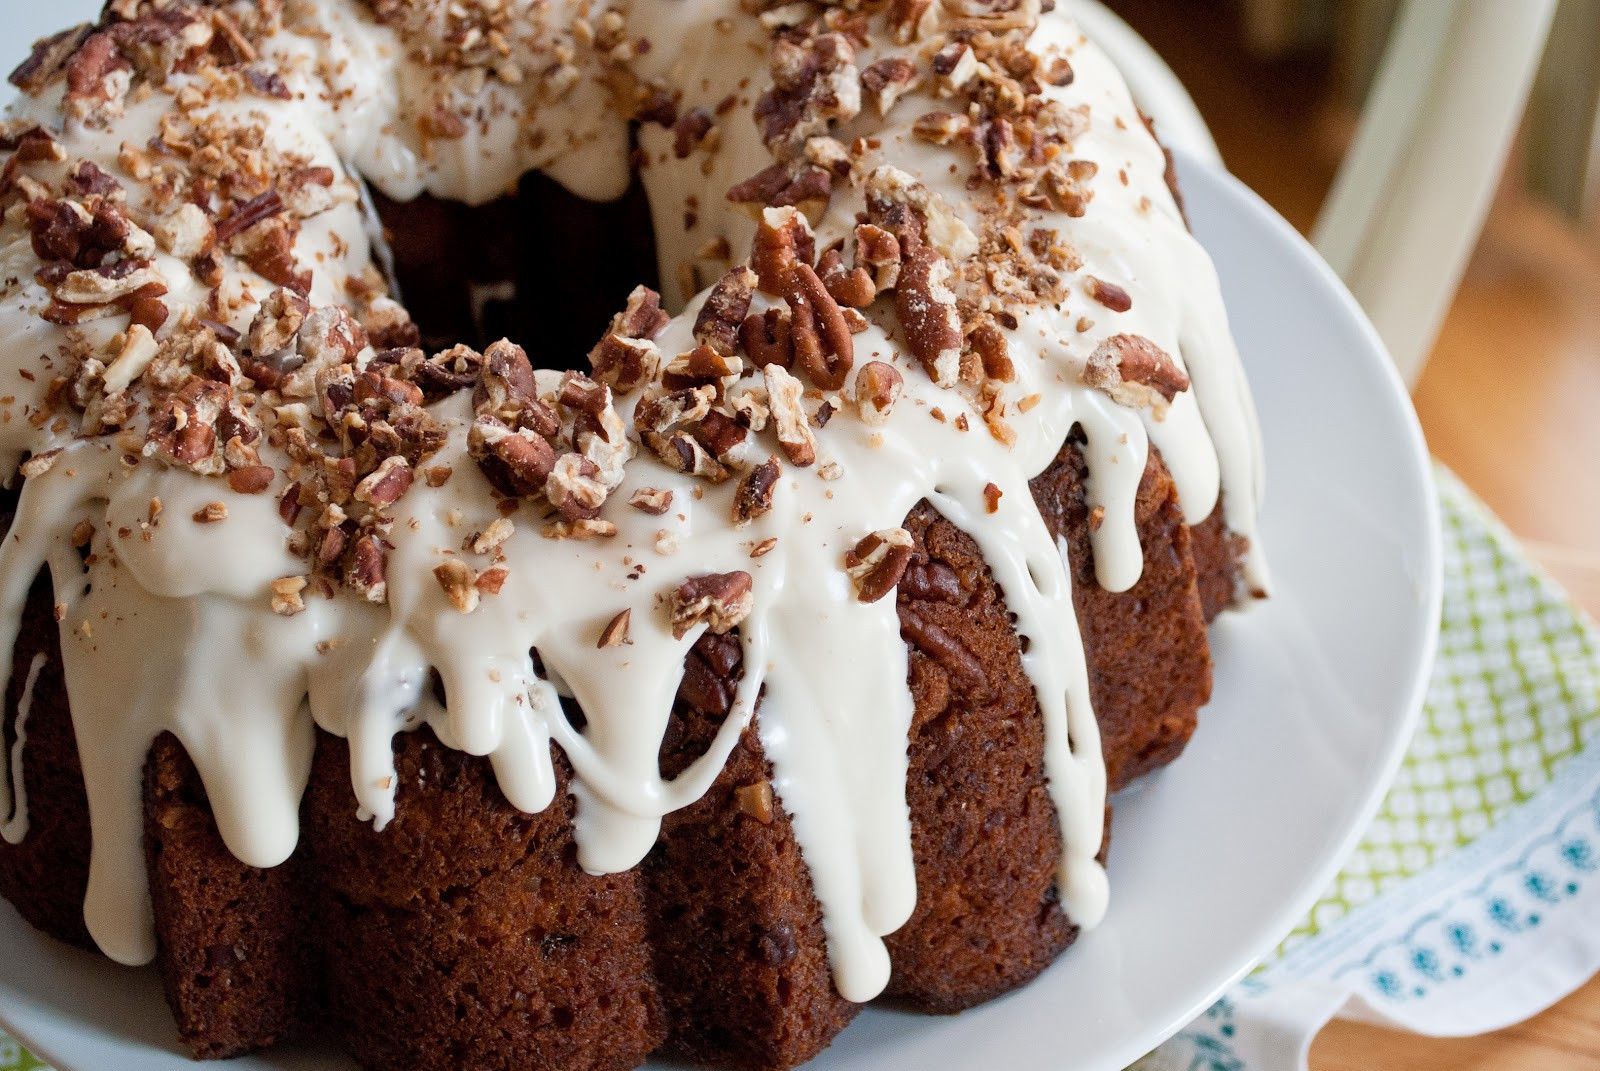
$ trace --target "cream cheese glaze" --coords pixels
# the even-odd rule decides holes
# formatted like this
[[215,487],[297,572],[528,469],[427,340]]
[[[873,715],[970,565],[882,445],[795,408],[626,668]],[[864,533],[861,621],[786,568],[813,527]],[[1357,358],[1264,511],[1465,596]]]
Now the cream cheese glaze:
[[[1254,524],[1262,473],[1254,414],[1209,259],[1189,234],[1164,180],[1165,161],[1110,63],[1060,14],[1040,15],[1028,49],[1069,60],[1075,79],[1040,92],[1087,117],[1071,155],[1098,165],[1086,213],[1043,212],[1078,258],[1064,302],[1018,305],[1007,340],[1016,374],[996,398],[934,383],[883,302],[872,308],[813,466],[784,465],[769,511],[743,527],[731,521],[736,481],[714,484],[671,468],[636,442],[602,513],[616,534],[593,540],[547,538],[536,510],[524,504],[492,556],[463,548],[504,514],[469,449],[473,403],[461,392],[428,406],[447,437],[428,465],[451,471],[440,487],[419,479],[392,507],[384,603],[339,590],[283,614],[279,582],[306,573],[277,508],[293,459],[267,436],[259,460],[277,472],[270,494],[237,493],[221,480],[139,455],[136,416],[121,435],[81,436],[73,414],[35,421],[70,352],[116,351],[130,326],[125,313],[67,328],[40,318],[49,300],[25,223],[9,212],[0,237],[0,462],[9,476],[24,457],[60,453],[30,469],[0,561],[0,646],[11,647],[29,586],[42,565],[51,571],[94,837],[85,921],[103,951],[126,964],[155,955],[142,852],[142,770],[151,741],[171,730],[195,760],[227,846],[246,864],[272,867],[292,854],[317,726],[349,740],[355,804],[380,828],[395,814],[394,734],[427,724],[445,745],[489,758],[508,801],[535,812],[553,799],[552,741],[574,766],[580,864],[594,873],[632,868],[655,843],[661,818],[705,792],[759,704],[758,730],[821,904],[838,991],[851,1001],[871,999],[890,977],[882,937],[904,924],[917,899],[904,785],[912,704],[894,599],[862,603],[842,562],[865,534],[894,529],[921,499],[977,540],[1009,604],[1045,721],[1047,778],[1064,838],[1059,890],[1072,920],[1093,927],[1107,910],[1107,881],[1099,862],[1106,779],[1065,561],[1028,491],[1076,426],[1084,433],[1097,579],[1112,592],[1133,586],[1143,567],[1133,503],[1152,443],[1173,475],[1186,521],[1199,524],[1221,500],[1230,530],[1249,540],[1242,582],[1256,593],[1268,583]],[[671,131],[647,124],[639,133],[669,304],[684,308],[654,339],[667,358],[695,348],[694,323],[706,296],[685,291],[714,281],[751,243],[756,223],[720,193],[773,163],[752,113],[767,78],[768,29],[729,0],[634,0],[620,31],[583,3],[507,9],[539,32],[505,50],[516,71],[470,81],[426,50],[427,29],[383,24],[358,0],[314,0],[258,45],[293,99],[235,98],[197,112],[261,129],[276,152],[333,172],[326,205],[301,219],[296,259],[312,269],[310,305],[339,304],[373,259],[353,171],[390,195],[487,201],[536,168],[589,198],[618,196],[629,180],[629,124],[613,106],[616,72],[681,89],[680,107],[716,114],[716,151],[676,154]],[[708,752],[678,777],[663,780],[656,760],[688,651],[707,625],[675,635],[661,600],[688,576],[746,570],[752,606],[738,628],[746,668],[733,709]],[[866,107],[833,135],[865,146],[815,225],[818,249],[853,232],[867,174],[889,165],[919,181],[975,234],[991,224],[954,151],[913,137],[913,119],[951,103],[929,84],[903,95],[885,117]],[[127,173],[121,150],[158,134],[182,74],[102,129],[63,116],[61,86],[21,100],[11,114],[49,129],[69,161],[88,159],[129,186],[129,214],[150,229],[157,212]],[[1193,385],[1162,405],[1130,407],[1087,381],[1091,354],[1118,334],[1147,338],[1185,369]],[[242,261],[227,260],[219,303],[182,258],[158,254],[168,302],[246,332],[273,285]],[[881,426],[854,417],[855,376],[869,360],[894,365],[905,389]],[[507,571],[465,614],[435,574],[449,560]],[[18,731],[10,781],[0,778],[0,833],[14,843],[26,833],[28,800],[15,791],[27,741]],[[439,99],[470,116],[465,131],[445,140],[420,134]],[[640,490],[671,491],[671,508],[659,517],[626,506]],[[600,633],[623,611],[631,612],[631,644],[598,647]],[[1132,301],[1119,313],[1090,295],[1091,279],[1116,284]],[[898,48],[883,34],[858,52],[861,67]],[[765,402],[759,372],[726,389]],[[613,399],[631,436],[640,394]],[[576,699],[586,719],[580,732],[562,711],[562,695]],[[559,393],[560,374],[538,373],[541,396]],[[597,26],[619,41],[603,52],[588,46]],[[986,429],[997,408],[1013,442]],[[84,555],[73,546],[87,520],[94,530]],[[225,520],[195,519],[220,502]]]

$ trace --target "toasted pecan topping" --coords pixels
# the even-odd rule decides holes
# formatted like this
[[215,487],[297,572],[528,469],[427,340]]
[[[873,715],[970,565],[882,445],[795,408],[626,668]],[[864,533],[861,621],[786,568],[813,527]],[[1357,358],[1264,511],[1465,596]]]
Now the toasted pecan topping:
[[1162,408],[1190,385],[1189,378],[1172,357],[1149,339],[1139,335],[1119,334],[1104,339],[1091,354],[1085,367],[1084,376],[1086,382],[1104,391],[1121,404],[1129,406]]
[[887,422],[889,415],[903,388],[903,378],[898,370],[886,362],[872,361],[863,366],[857,374],[855,388],[857,406],[862,420],[871,426],[881,426]]
[[874,602],[889,594],[899,582],[911,560],[914,544],[911,536],[905,529],[897,527],[874,532],[862,538],[846,556],[845,567],[855,584],[858,600],[864,603]]
[[733,507],[733,518],[736,526],[746,525],[770,511],[774,489],[781,474],[781,468],[776,457],[769,456],[766,461],[748,470],[740,479],[735,491]]
[[711,633],[722,635],[738,626],[749,614],[753,606],[753,578],[744,570],[722,573],[704,574],[690,577],[667,594],[666,600],[674,637],[680,640],[698,625],[705,624]]
[[601,632],[596,645],[597,649],[606,649],[632,644],[631,633],[631,609],[625,608],[610,619]]

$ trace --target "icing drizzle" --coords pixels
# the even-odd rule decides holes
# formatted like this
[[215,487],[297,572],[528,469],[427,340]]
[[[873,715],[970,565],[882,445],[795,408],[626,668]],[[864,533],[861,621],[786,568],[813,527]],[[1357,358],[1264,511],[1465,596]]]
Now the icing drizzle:
[[[1085,433],[1089,504],[1105,512],[1092,537],[1098,580],[1111,591],[1131,587],[1142,568],[1133,505],[1150,444],[1160,448],[1191,524],[1209,516],[1224,485],[1228,527],[1251,540],[1244,581],[1258,591],[1267,583],[1254,531],[1261,470],[1254,415],[1208,259],[1187,232],[1162,179],[1164,163],[1113,68],[1062,15],[1044,15],[1029,47],[1070,57],[1077,80],[1046,92],[1094,117],[1072,150],[1101,168],[1091,212],[1053,220],[1084,263],[1065,305],[1023,307],[1010,339],[1016,369],[1008,446],[986,432],[977,401],[931,382],[887,319],[854,336],[857,354],[898,367],[905,391],[883,427],[838,418],[818,440],[818,468],[784,468],[769,512],[744,528],[730,524],[733,482],[712,487],[640,453],[605,510],[618,533],[599,541],[546,539],[529,520],[498,548],[509,571],[499,593],[460,614],[432,573],[500,515],[488,482],[468,455],[469,399],[459,393],[429,407],[449,436],[433,461],[454,474],[439,488],[418,483],[396,504],[383,606],[340,593],[289,617],[271,611],[272,582],[301,573],[271,495],[237,494],[187,470],[128,460],[117,442],[33,423],[67,330],[102,346],[127,323],[122,317],[67,329],[44,322],[25,229],[0,229],[0,262],[15,279],[0,294],[0,457],[8,474],[27,453],[62,452],[24,484],[13,528],[0,550],[0,647],[10,650],[32,578],[48,565],[59,605],[64,666],[88,792],[94,845],[84,917],[99,947],[119,962],[144,963],[156,952],[142,857],[142,766],[153,739],[171,730],[195,760],[228,848],[251,866],[272,867],[292,854],[317,726],[349,740],[355,803],[380,828],[395,814],[394,733],[428,725],[445,745],[488,758],[510,803],[537,812],[553,798],[552,741],[574,766],[580,865],[597,873],[633,867],[655,843],[661,817],[704,793],[761,701],[758,729],[822,907],[837,986],[848,1000],[870,1000],[890,975],[882,938],[909,918],[916,896],[904,787],[912,706],[894,599],[861,604],[840,562],[865,533],[896,527],[922,498],[977,541],[1008,601],[1045,720],[1046,769],[1063,836],[1061,901],[1076,923],[1092,927],[1106,911],[1106,878],[1098,862],[1106,781],[1066,565],[1028,490],[1076,425]],[[482,87],[485,121],[450,143],[419,144],[409,117],[439,73],[354,0],[318,0],[322,35],[279,31],[266,44],[297,99],[218,104],[218,113],[264,120],[271,140],[348,180],[341,159],[393,197],[423,191],[478,202],[538,167],[588,196],[614,196],[626,181],[627,131],[595,76],[540,111],[510,83]],[[635,60],[639,73],[685,87],[683,107],[735,98],[716,157],[677,159],[659,127],[640,131],[666,280],[713,237],[746,250],[754,226],[732,207],[710,205],[687,227],[680,207],[689,192],[725,188],[770,162],[737,84],[764,77],[765,30],[726,4],[637,0],[628,28],[658,45]],[[658,597],[686,577],[736,568],[752,574],[754,607],[739,629],[746,669],[732,710],[709,751],[675,779],[662,779],[656,760],[686,656],[704,625],[674,638]],[[1082,381],[1089,353],[1116,332],[1140,334],[1181,360],[1194,384],[1160,412],[1125,407]],[[878,159],[912,174],[976,228],[979,208],[945,153],[911,137],[910,119],[938,102],[920,89],[884,119],[864,113],[838,135],[876,138]],[[373,255],[360,206],[352,196],[303,221],[300,258],[316,262],[311,304],[335,304]],[[109,131],[60,120],[60,89],[22,100],[15,111],[53,129],[70,154],[115,170],[121,142],[142,143],[159,125],[164,96],[142,99]],[[4,836],[19,841],[28,828],[21,774],[27,704],[42,661],[34,659],[19,716]],[[863,200],[846,187],[816,224],[819,248],[850,233]],[[242,331],[269,286],[239,265],[223,284],[239,298],[229,318]],[[201,305],[206,289],[179,259],[159,258],[172,304]],[[1091,302],[1079,279],[1112,279],[1132,297],[1132,309],[1116,314]],[[688,351],[701,294],[656,339],[666,355]],[[640,488],[672,491],[672,509],[658,517],[624,507]],[[602,628],[624,609],[635,623],[630,646],[597,647]],[[87,519],[95,530],[86,558],[72,548],[72,533]],[[190,518],[220,500],[227,520],[203,525]],[[564,694],[584,709],[582,732],[562,712]],[[263,447],[263,463],[287,468],[282,452]],[[430,673],[443,679],[445,704],[431,696]],[[530,124],[563,137],[526,138]]]

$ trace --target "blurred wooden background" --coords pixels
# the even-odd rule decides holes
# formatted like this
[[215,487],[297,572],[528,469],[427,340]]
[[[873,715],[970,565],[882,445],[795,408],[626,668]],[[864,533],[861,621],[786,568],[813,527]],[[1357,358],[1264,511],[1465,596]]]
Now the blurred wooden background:
[[[1432,451],[1482,496],[1540,562],[1596,617],[1600,617],[1600,362],[1600,229],[1592,219],[1592,190],[1567,186],[1564,196],[1534,164],[1550,161],[1549,140],[1577,137],[1557,106],[1573,92],[1571,71],[1553,73],[1548,62],[1495,204],[1414,398]],[[1350,136],[1361,83],[1373,63],[1371,30],[1356,27],[1343,55],[1315,44],[1329,35],[1271,22],[1271,13],[1295,6],[1275,0],[1109,0],[1111,5],[1160,52],[1191,91],[1232,170],[1303,232],[1311,227]],[[1324,1031],[1311,1050],[1312,1071],[1600,1071],[1600,983],[1599,978],[1534,1020],[1480,1039],[1423,1039],[1360,1024],[1336,1022]],[[1558,22],[1552,40],[1600,60],[1600,36]],[[1581,1],[1563,7],[1557,20],[1591,16],[1600,4]],[[1381,18],[1384,4],[1352,3],[1346,8],[1358,18]]]

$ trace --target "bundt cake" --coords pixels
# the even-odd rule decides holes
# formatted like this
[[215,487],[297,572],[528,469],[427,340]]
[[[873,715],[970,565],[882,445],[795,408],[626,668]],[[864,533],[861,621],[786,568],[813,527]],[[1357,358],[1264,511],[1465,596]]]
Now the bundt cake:
[[157,962],[182,1040],[195,1057],[230,1057],[314,1030],[372,1069],[632,1068],[658,1050],[719,1067],[789,1068],[817,1054],[869,999],[952,1013],[1026,983],[1106,912],[1107,794],[1180,753],[1210,692],[1209,618],[1267,588],[1254,520],[1261,476],[1255,419],[1209,261],[1186,229],[1167,158],[1111,65],[1045,0],[110,0],[99,21],[42,40],[10,80],[22,91],[0,128],[0,467],[6,475],[0,626],[11,651],[0,766],[0,892],[37,928],[127,964]]

